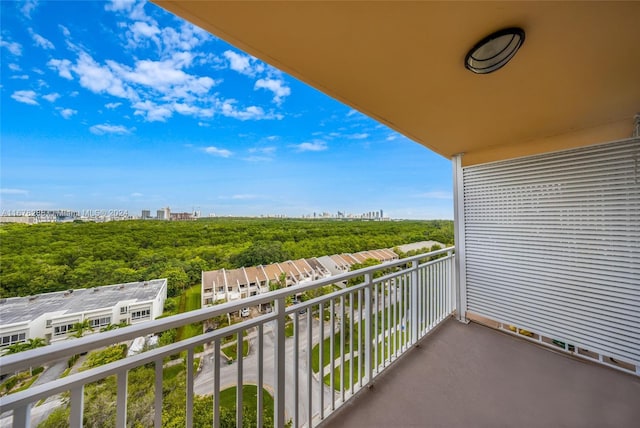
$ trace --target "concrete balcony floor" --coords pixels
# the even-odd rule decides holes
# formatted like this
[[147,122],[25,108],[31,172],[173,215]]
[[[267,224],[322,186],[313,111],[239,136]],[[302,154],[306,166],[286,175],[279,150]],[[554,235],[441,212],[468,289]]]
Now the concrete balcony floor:
[[520,338],[473,323],[465,325],[451,318],[385,372],[377,378],[372,388],[364,390],[327,420],[321,427],[581,427],[625,427],[640,426],[640,378],[557,352]]

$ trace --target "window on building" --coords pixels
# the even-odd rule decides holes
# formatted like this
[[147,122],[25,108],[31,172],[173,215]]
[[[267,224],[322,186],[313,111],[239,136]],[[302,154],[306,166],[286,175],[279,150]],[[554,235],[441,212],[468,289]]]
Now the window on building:
[[13,345],[13,344],[18,343],[25,342],[26,340],[26,333],[17,333],[9,335],[3,336],[2,337],[0,341],[0,345],[1,347]]
[[52,321],[51,320],[47,320],[46,323],[46,328],[50,328],[52,324]]
[[54,327],[54,336],[58,336],[65,335],[72,331],[73,329],[73,325],[75,324],[67,324],[63,325],[59,325]]
[[120,308],[120,314],[126,314],[128,311],[128,307],[126,306],[124,306]]
[[219,293],[223,293],[224,291],[224,286],[220,286],[219,288],[218,286],[217,292]]
[[148,309],[145,309],[135,310],[131,312],[131,320],[136,320],[150,318],[150,309],[146,308]]
[[93,328],[98,328],[106,326],[110,324],[111,322],[111,317],[109,316],[104,316],[106,317],[102,317],[89,320],[90,326]]

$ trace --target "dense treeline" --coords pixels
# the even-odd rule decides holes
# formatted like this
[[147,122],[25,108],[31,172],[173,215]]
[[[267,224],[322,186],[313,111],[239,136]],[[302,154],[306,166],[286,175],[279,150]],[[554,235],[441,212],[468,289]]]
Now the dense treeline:
[[200,283],[201,271],[244,266],[339,253],[391,247],[407,243],[431,239],[448,244],[453,242],[453,223],[445,220],[381,222],[280,219],[205,219],[194,222],[130,221],[99,223],[84,222],[32,225],[10,224],[0,226],[0,297],[20,296],[76,288],[82,288],[165,277],[169,279],[169,295],[177,295],[187,286]]

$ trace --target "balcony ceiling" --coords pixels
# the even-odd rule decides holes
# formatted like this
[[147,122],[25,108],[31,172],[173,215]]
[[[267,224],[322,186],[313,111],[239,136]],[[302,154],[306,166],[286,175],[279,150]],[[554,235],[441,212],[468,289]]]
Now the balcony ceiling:
[[[640,2],[254,2],[155,1],[157,4],[350,106],[368,115],[446,157],[465,152],[464,163],[470,164],[626,138],[631,135],[633,115],[640,112],[640,24]],[[476,42],[494,31],[511,26],[521,26],[526,32],[526,40],[520,51],[506,67],[490,75],[475,75],[463,68],[465,54]]]

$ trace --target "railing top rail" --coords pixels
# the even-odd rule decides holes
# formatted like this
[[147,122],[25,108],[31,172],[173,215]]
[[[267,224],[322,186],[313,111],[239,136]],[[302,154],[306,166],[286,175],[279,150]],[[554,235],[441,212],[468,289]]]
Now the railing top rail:
[[454,246],[447,248],[389,262],[325,278],[318,279],[305,284],[301,284],[242,299],[167,317],[114,330],[95,334],[72,340],[51,344],[44,348],[34,349],[0,357],[0,374],[8,374],[23,370],[77,354],[139,337],[157,333],[185,325],[199,322],[232,312],[238,311],[245,307],[263,304],[320,287],[348,280],[369,273],[414,262],[425,258],[454,252]]

